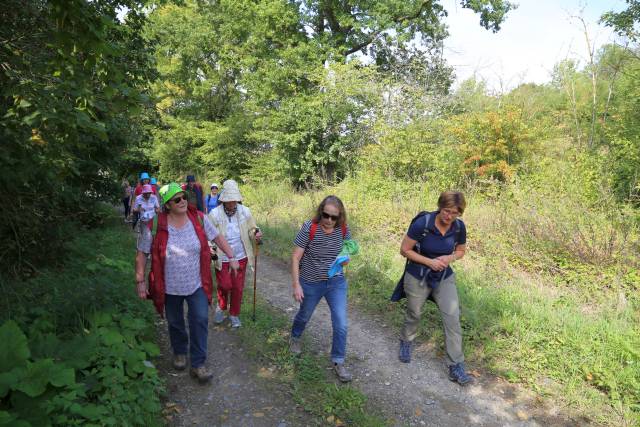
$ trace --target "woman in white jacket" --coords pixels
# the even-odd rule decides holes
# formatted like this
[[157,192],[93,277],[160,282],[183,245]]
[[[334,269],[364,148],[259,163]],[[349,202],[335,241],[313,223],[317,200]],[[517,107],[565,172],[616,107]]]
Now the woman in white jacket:
[[[243,200],[237,184],[234,180],[228,180],[223,183],[223,188],[218,201],[222,203],[208,214],[211,221],[228,242],[235,256],[230,260],[218,247],[216,253],[218,258],[215,264],[216,270],[217,293],[218,303],[213,322],[220,324],[225,320],[227,308],[232,327],[236,328],[242,326],[239,317],[240,312],[247,265],[255,269],[252,241],[260,242],[262,235],[258,228],[249,208],[239,203]],[[229,263],[234,260],[239,261],[240,268],[235,272],[229,268]]]

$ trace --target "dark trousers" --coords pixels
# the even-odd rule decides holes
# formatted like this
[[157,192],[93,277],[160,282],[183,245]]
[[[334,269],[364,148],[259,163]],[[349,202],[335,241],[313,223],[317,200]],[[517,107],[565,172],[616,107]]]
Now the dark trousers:
[[[202,287],[201,287],[192,294],[187,296],[172,295],[166,294],[165,303],[165,311],[168,327],[171,345],[175,355],[186,355],[188,346],[190,358],[191,367],[197,368],[205,364],[207,352],[208,322],[208,303],[206,295]],[[184,319],[184,303],[186,300],[188,311],[187,315],[189,328],[189,333],[187,334]]]

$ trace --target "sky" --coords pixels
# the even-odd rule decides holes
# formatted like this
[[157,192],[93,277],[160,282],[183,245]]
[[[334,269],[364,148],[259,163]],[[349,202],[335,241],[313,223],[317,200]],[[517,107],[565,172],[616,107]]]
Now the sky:
[[445,56],[448,63],[454,67],[458,83],[473,76],[485,80],[489,89],[496,91],[508,90],[526,82],[543,83],[549,81],[554,64],[566,58],[578,59],[584,63],[589,56],[581,22],[571,16],[582,15],[587,25],[590,38],[599,46],[613,41],[612,30],[597,24],[601,15],[608,10],[620,11],[626,8],[624,0],[510,0],[518,4],[518,8],[509,13],[499,32],[494,34],[479,25],[479,15],[459,5],[459,0],[443,0],[443,4],[449,13],[446,22],[449,27],[450,36],[445,41]]

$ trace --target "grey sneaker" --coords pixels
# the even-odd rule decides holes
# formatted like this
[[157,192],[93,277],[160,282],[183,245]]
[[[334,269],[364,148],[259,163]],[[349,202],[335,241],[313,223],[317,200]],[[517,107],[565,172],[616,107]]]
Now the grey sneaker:
[[173,362],[173,367],[177,370],[184,370],[186,367],[186,355],[174,355]]
[[352,375],[351,375],[343,364],[334,363],[334,370],[338,378],[341,382],[350,382],[352,379]]
[[205,383],[209,381],[213,376],[213,373],[207,370],[204,366],[201,366],[197,368],[191,368],[190,371],[190,375],[201,383]]
[[225,312],[218,307],[217,306],[216,311],[214,317],[214,323],[219,324],[221,324],[226,319],[226,315]]
[[291,336],[289,342],[289,350],[292,354],[296,355],[300,355],[302,352],[302,341],[300,337],[296,337],[298,338]]
[[232,328],[237,328],[241,327],[242,324],[238,316],[229,316]]
[[449,367],[449,379],[454,382],[457,382],[459,385],[464,386],[468,384],[473,382],[473,378],[466,373],[464,364],[465,363],[461,362],[456,364]]

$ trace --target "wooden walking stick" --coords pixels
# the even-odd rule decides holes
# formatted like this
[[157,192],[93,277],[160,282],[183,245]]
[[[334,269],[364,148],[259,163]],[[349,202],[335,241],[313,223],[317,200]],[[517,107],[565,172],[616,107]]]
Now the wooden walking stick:
[[[257,272],[257,262],[259,249],[259,245],[263,242],[255,240],[254,251],[254,270],[253,293],[253,302],[252,321],[255,322],[256,320],[256,294]],[[260,231],[256,228],[255,235]]]

